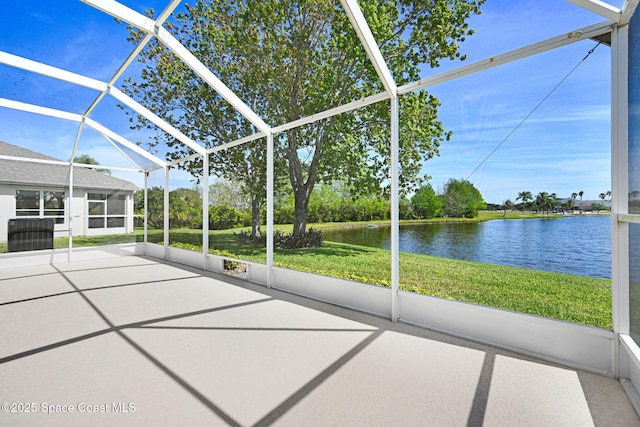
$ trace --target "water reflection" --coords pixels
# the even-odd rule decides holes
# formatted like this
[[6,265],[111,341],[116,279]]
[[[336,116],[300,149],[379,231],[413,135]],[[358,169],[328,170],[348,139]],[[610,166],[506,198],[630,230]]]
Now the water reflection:
[[[445,224],[439,223],[403,225],[400,230],[400,251],[493,264],[609,279],[611,274],[610,216],[571,216],[551,219],[493,220],[480,223],[459,223]],[[325,230],[324,240],[390,249],[390,227],[379,227],[338,230]]]

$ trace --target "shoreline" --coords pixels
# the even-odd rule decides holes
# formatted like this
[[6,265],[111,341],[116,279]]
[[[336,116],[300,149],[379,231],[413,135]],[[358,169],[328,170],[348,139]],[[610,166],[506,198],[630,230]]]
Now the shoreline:
[[[400,225],[450,224],[469,223],[475,223],[503,219],[556,219],[576,216],[579,217],[592,217],[611,216],[610,211],[598,213],[594,212],[590,213],[545,214],[527,213],[523,213],[519,211],[512,211],[508,212],[502,211],[482,211],[478,217],[470,218],[440,218],[400,220]],[[317,223],[312,223],[308,224],[307,228],[313,228],[319,230],[332,229],[330,230],[343,229],[385,227],[390,227],[392,221],[388,220],[374,220],[372,221],[349,222],[341,223],[337,222]]]

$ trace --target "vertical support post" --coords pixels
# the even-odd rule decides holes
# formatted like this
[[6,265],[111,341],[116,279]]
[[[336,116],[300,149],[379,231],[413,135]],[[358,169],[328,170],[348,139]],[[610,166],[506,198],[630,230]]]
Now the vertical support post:
[[267,216],[266,220],[267,234],[266,244],[267,258],[267,288],[271,288],[272,284],[272,271],[274,255],[273,237],[274,229],[273,223],[274,221],[274,135],[270,131],[267,135]]
[[68,252],[67,261],[70,262],[72,261],[73,246],[73,226],[72,228],[73,218],[72,209],[73,205],[72,203],[74,187],[73,185],[74,177],[74,168],[72,163],[70,163],[69,174],[69,180],[67,201],[68,219]]
[[145,170],[144,175],[144,210],[143,214],[144,244],[148,243],[148,186],[149,172]]
[[202,206],[203,210],[202,225],[203,267],[203,270],[207,270],[208,262],[209,238],[209,209],[208,211],[209,203],[209,154],[205,153],[203,157],[202,197]]
[[74,144],[71,157],[69,163],[69,180],[67,201],[68,219],[68,262],[72,262],[73,244],[73,202],[72,204],[74,187],[73,183],[74,181],[74,170],[73,163],[75,155],[81,136],[84,124],[83,120],[79,125]]
[[163,238],[164,245],[163,254],[163,259],[167,259],[168,248],[169,244],[169,181],[169,177],[170,167],[166,165],[165,169],[164,188],[164,198],[163,233],[164,231]]
[[612,72],[611,133],[611,176],[612,188],[611,221],[612,257],[612,301],[613,327],[616,339],[614,341],[614,361],[613,372],[616,378],[620,376],[620,334],[628,335],[630,331],[629,292],[629,223],[618,222],[618,215],[628,213],[628,140],[629,130],[628,63],[629,51],[628,46],[629,26],[619,27],[615,26],[612,32],[612,51],[611,64]]
[[391,289],[392,293],[391,302],[391,318],[392,322],[397,322],[399,317],[398,303],[399,287],[399,197],[399,100],[398,95],[391,97],[391,121],[390,125],[391,133],[390,151],[391,159],[391,195],[390,199],[391,207]]

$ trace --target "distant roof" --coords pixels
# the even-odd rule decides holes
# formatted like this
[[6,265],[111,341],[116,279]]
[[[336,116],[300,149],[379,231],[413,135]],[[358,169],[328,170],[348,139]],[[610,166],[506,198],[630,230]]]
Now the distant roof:
[[[18,160],[0,159],[0,184],[34,185],[52,187],[64,187],[69,185],[69,167],[64,165],[32,162]],[[77,166],[74,170],[74,186],[79,188],[133,191],[138,190],[137,186],[131,182],[110,176],[104,173]],[[0,142],[0,155],[41,160],[61,161],[52,157],[1,141]]]

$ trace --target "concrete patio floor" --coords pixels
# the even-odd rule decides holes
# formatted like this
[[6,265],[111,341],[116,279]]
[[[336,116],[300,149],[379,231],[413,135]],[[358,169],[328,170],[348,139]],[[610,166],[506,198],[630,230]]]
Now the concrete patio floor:
[[609,378],[554,365],[468,341],[257,286],[226,276],[221,276],[149,258],[125,257],[115,259],[0,270],[0,425],[135,425],[436,426],[640,426],[640,421],[618,382]]

